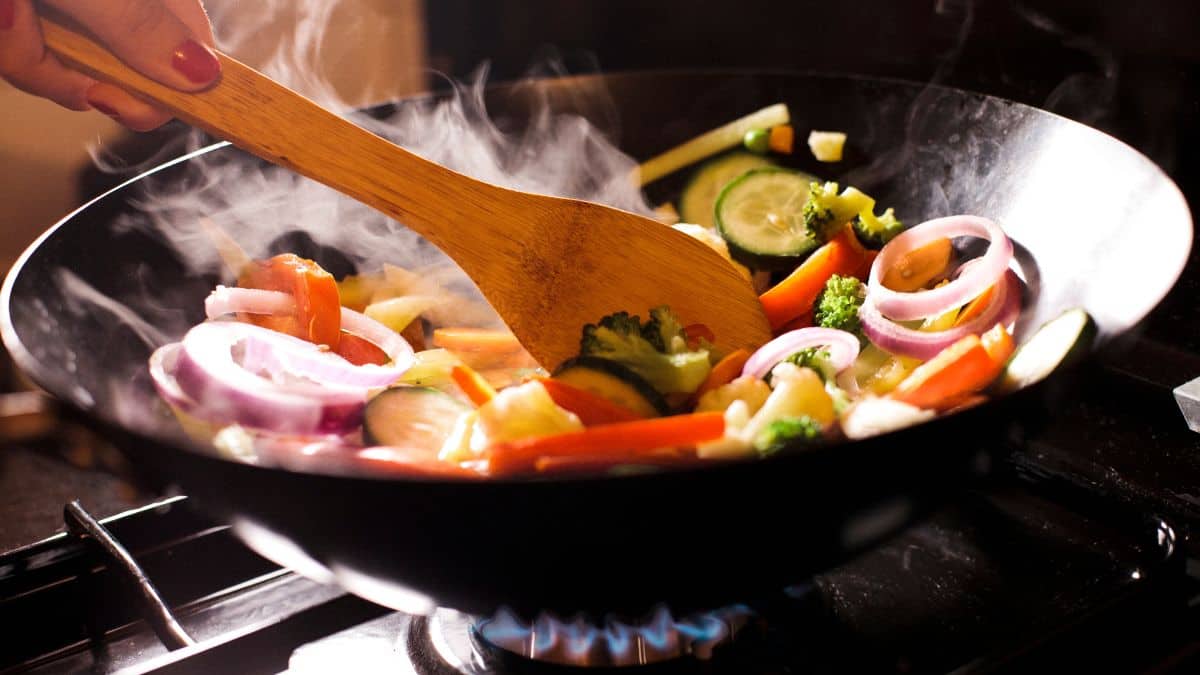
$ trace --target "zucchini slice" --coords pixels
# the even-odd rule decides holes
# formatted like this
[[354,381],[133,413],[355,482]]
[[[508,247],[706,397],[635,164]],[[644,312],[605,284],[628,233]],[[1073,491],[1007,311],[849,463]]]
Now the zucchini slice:
[[806,173],[777,167],[751,169],[726,185],[718,197],[714,211],[718,231],[725,240],[734,259],[753,268],[768,269],[794,266],[820,244],[804,224],[803,211],[814,177]]
[[1002,394],[1020,389],[1040,381],[1045,378],[1061,365],[1079,359],[1088,352],[1097,332],[1094,322],[1083,308],[1076,308],[1065,311],[1057,317],[1046,322],[1022,345],[1017,349],[1009,361],[997,388]]
[[658,392],[643,378],[621,364],[597,357],[581,356],[565,362],[557,369],[552,378],[598,395],[645,417],[652,417],[669,414],[671,409],[662,395]]
[[718,196],[727,184],[747,171],[753,169],[774,166],[772,161],[764,157],[747,152],[735,151],[710,160],[698,167],[682,192],[680,199],[680,212],[681,222],[697,224],[710,229],[715,228],[714,207]]
[[439,450],[453,428],[459,415],[470,408],[467,404],[441,391],[430,387],[412,386],[397,386],[385,390],[369,401],[364,412],[364,440],[370,445],[396,446]]

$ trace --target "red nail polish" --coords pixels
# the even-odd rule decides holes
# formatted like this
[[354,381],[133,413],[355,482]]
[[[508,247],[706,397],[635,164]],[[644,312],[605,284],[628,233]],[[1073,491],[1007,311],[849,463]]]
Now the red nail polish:
[[12,28],[15,22],[15,0],[0,0],[0,29],[4,30],[8,30]]
[[173,52],[172,66],[192,82],[198,84],[208,83],[215,79],[220,73],[220,63],[210,50],[193,40],[189,39],[179,45]]

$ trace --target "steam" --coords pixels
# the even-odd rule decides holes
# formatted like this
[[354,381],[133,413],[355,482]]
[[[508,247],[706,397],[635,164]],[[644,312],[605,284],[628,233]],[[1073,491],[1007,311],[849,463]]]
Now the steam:
[[[221,274],[220,256],[211,236],[211,224],[228,233],[252,257],[264,257],[281,251],[281,238],[301,232],[319,246],[337,251],[362,271],[377,271],[384,262],[442,280],[444,286],[478,303],[483,301],[463,272],[438,250],[390,219],[319,184],[282,169],[247,161],[231,150],[199,154],[186,162],[184,179],[147,182],[153,187],[137,201],[137,213],[127,214],[116,224],[119,232],[137,228],[169,243],[193,274]],[[439,78],[448,90],[447,96],[401,102],[383,119],[359,112],[349,115],[354,121],[428,159],[489,182],[528,191],[602,202],[633,212],[652,213],[638,188],[627,179],[637,162],[617,149],[607,135],[582,115],[552,112],[546,88],[515,87],[522,97],[522,126],[491,117],[485,103],[489,69],[482,67],[466,83]],[[335,111],[350,108],[318,65],[338,36],[326,34],[326,26],[347,24],[337,20],[339,3],[327,1],[303,3],[267,2],[240,12],[236,23],[218,9],[212,16],[223,47],[235,52],[258,35],[263,23],[280,21],[280,14],[294,22],[294,29],[262,58],[264,72]],[[580,109],[597,112],[602,119],[616,119],[615,106],[602,89],[581,87],[572,92]],[[531,77],[566,74],[553,62],[531,72]],[[196,133],[177,151],[201,148],[203,137]],[[101,166],[115,170],[129,170],[99,156]]]

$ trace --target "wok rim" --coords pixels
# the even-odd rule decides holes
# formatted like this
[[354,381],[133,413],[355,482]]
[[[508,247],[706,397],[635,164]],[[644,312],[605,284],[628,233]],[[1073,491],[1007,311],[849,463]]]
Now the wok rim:
[[[94,412],[93,407],[62,397],[43,385],[42,364],[28,351],[18,335],[10,312],[13,290],[27,263],[63,228],[97,204],[158,173],[201,156],[229,148],[245,152],[228,141],[217,141],[156,165],[91,198],[47,228],[24,249],[8,271],[0,288],[0,339],[19,370],[60,405],[67,405],[100,430],[111,430],[154,445],[210,461],[267,471],[301,475],[314,475],[350,481],[448,486],[495,485],[532,487],[541,484],[589,484],[651,480],[666,475],[687,479],[713,471],[728,472],[732,467],[755,472],[751,467],[783,467],[819,462],[832,453],[844,452],[847,446],[876,446],[880,441],[903,443],[908,435],[955,418],[961,423],[1012,408],[1062,377],[1062,367],[1040,381],[972,408],[942,414],[929,421],[859,440],[840,439],[820,442],[799,452],[778,453],[766,458],[748,456],[730,460],[706,460],[680,466],[659,467],[652,471],[622,475],[594,474],[571,474],[552,476],[482,476],[477,479],[382,474],[348,475],[315,471],[299,471],[284,467],[253,464],[220,457],[196,442],[181,444],[133,429]],[[1151,302],[1149,311],[1114,338],[1134,331],[1175,287],[1190,257],[1194,234],[1194,221],[1187,200],[1178,185],[1159,165],[1131,145],[1103,131],[1050,111],[1011,99],[962,88],[890,77],[777,68],[663,68],[618,70],[607,72],[530,78],[487,85],[486,91],[518,91],[523,85],[566,86],[584,81],[606,82],[624,78],[701,77],[775,77],[838,80],[897,85],[919,92],[930,90],[997,101],[1082,128],[1123,148],[1152,168],[1179,202],[1187,221],[1184,250],[1172,272],[1173,281]],[[441,88],[413,96],[389,100],[356,109],[361,112],[392,105],[436,99],[446,94]],[[1083,361],[1091,361],[1102,345],[1095,343]],[[930,455],[914,456],[914,461],[930,461]]]

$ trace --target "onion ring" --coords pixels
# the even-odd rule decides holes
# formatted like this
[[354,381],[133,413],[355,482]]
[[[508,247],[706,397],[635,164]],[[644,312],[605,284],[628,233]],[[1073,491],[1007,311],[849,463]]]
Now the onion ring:
[[[996,223],[986,218],[968,215],[957,215],[927,221],[901,233],[885,246],[872,264],[868,282],[867,303],[872,303],[881,315],[897,321],[922,319],[941,314],[948,310],[965,304],[982,293],[1003,275],[1013,257],[1013,244]],[[988,239],[990,243],[987,250],[970,269],[963,269],[959,276],[944,286],[918,292],[900,292],[889,289],[882,284],[883,273],[893,265],[906,253],[932,240],[959,236],[972,236]]]
[[842,330],[820,327],[806,327],[784,333],[762,346],[750,356],[743,368],[742,374],[762,378],[777,364],[796,352],[809,347],[827,347],[830,354],[830,361],[836,372],[840,372],[852,364],[857,357],[860,347],[858,338],[852,334]]
[[868,299],[859,310],[859,316],[865,333],[872,343],[887,352],[927,360],[945,348],[968,334],[980,334],[999,322],[1010,328],[1020,312],[1021,289],[1019,280],[1014,272],[1009,270],[1004,273],[1003,282],[996,284],[996,290],[987,308],[973,319],[961,325],[943,331],[929,332],[914,330],[889,321]]

